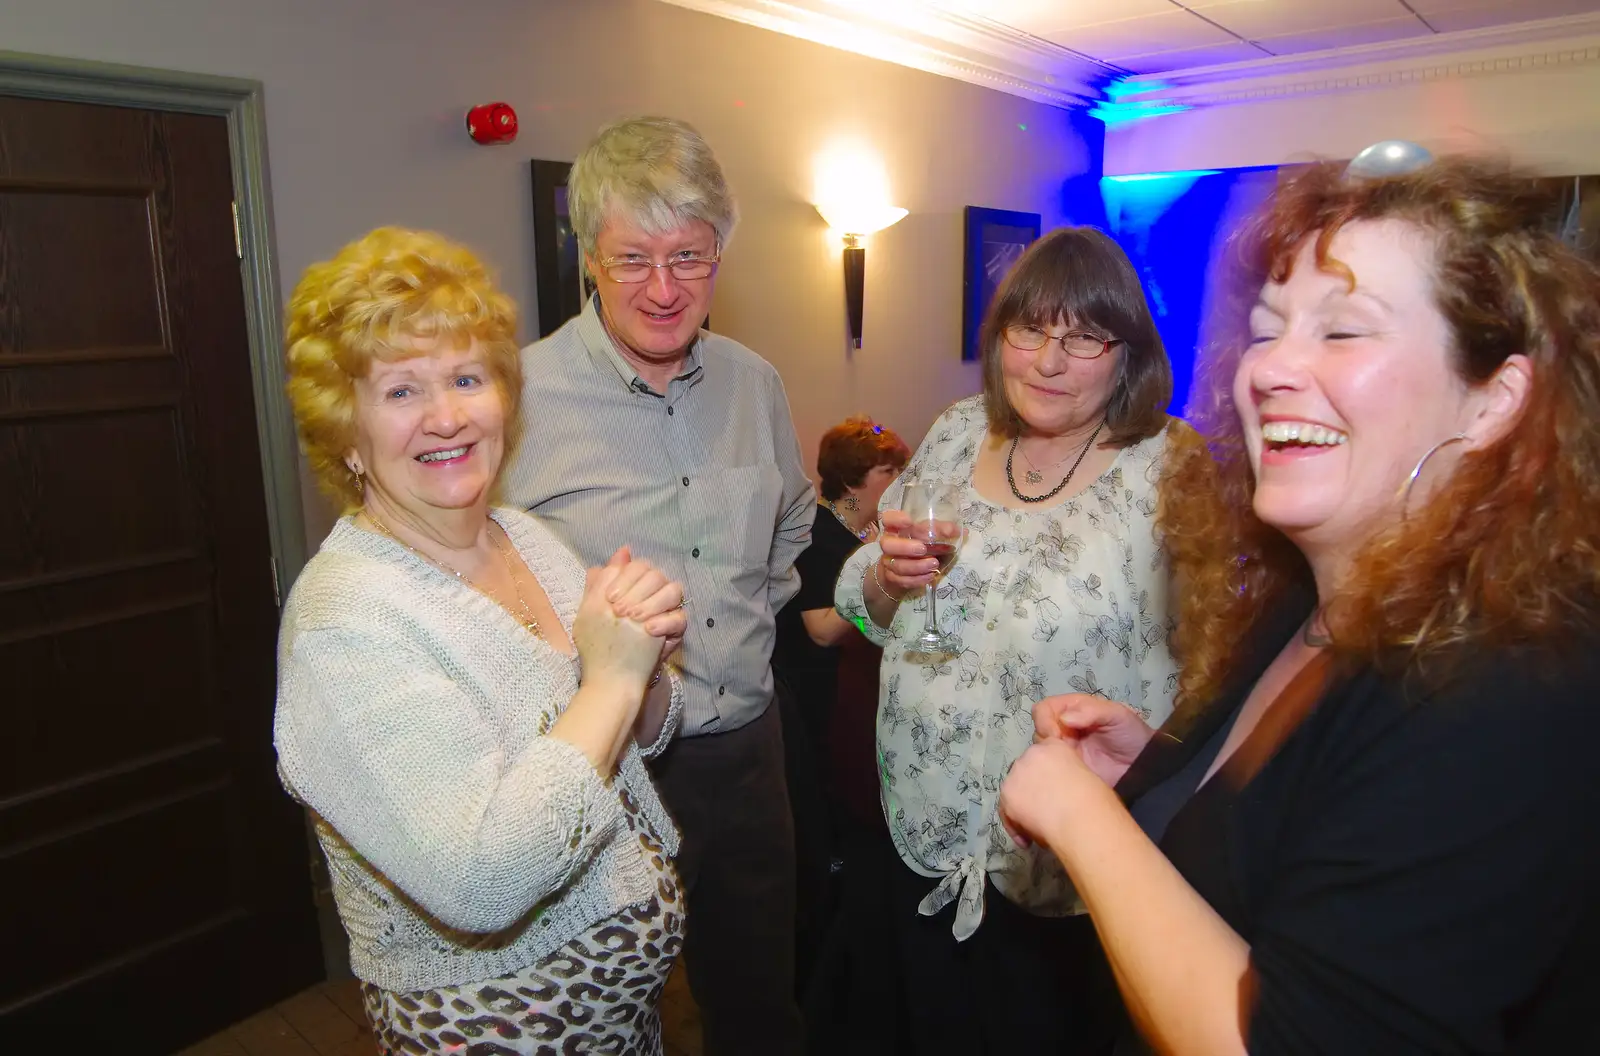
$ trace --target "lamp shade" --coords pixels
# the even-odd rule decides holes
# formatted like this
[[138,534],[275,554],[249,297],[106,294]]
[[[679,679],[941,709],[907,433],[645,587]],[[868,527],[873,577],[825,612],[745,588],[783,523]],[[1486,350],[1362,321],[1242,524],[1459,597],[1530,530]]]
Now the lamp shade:
[[829,227],[843,234],[868,235],[893,225],[908,214],[907,209],[885,205],[842,202],[816,205],[817,210]]

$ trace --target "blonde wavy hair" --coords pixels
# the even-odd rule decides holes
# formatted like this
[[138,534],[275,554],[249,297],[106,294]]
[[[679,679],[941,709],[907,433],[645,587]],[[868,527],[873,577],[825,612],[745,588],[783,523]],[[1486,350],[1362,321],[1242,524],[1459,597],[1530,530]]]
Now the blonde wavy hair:
[[484,263],[467,248],[432,233],[385,226],[347,245],[332,259],[307,267],[291,296],[286,314],[287,386],[303,450],[317,482],[346,512],[359,506],[362,494],[345,458],[355,442],[355,381],[368,375],[374,360],[390,362],[413,355],[416,341],[463,347],[476,341],[505,408],[507,451],[515,446],[521,388],[521,366],[515,334],[517,320],[514,302],[495,287]]
[[1551,641],[1594,621],[1600,584],[1600,271],[1564,246],[1551,229],[1552,204],[1528,176],[1489,161],[1445,157],[1412,174],[1381,179],[1345,179],[1340,165],[1322,164],[1288,175],[1262,213],[1233,239],[1190,414],[1203,436],[1170,452],[1158,517],[1181,596],[1176,645],[1182,662],[1178,709],[1204,708],[1226,685],[1258,619],[1292,588],[1315,590],[1300,551],[1252,512],[1254,481],[1233,399],[1233,374],[1249,340],[1248,311],[1265,282],[1285,282],[1303,245],[1313,246],[1318,267],[1352,278],[1328,250],[1333,237],[1347,223],[1393,219],[1413,225],[1430,238],[1435,302],[1452,335],[1451,366],[1468,385],[1482,384],[1514,353],[1529,356],[1532,376],[1526,404],[1505,437],[1467,454],[1422,505],[1395,519],[1366,543],[1338,597],[1321,599],[1334,653],[1343,662],[1434,680],[1448,676],[1465,649]]

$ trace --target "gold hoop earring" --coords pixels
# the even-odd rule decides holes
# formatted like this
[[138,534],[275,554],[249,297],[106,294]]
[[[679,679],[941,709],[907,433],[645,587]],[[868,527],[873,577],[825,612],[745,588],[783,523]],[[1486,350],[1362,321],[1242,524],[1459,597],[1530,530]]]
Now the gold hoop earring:
[[1437,443],[1426,452],[1418,461],[1411,472],[1401,494],[1401,511],[1403,520],[1407,517],[1410,496],[1424,466],[1442,448],[1456,442],[1466,442],[1471,439],[1464,433],[1458,433]]

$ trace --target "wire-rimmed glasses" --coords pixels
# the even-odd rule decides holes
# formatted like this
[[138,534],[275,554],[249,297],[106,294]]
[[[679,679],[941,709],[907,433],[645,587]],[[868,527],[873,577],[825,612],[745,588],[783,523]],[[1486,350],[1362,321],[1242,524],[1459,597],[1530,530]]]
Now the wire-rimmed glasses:
[[1096,359],[1121,342],[1118,338],[1103,338],[1097,335],[1080,331],[1070,331],[1056,339],[1040,327],[1022,324],[1005,327],[1004,336],[1008,343],[1022,351],[1037,351],[1052,341],[1059,341],[1063,349],[1071,357],[1081,359]]
[[673,277],[681,281],[692,281],[706,279],[714,273],[720,261],[720,248],[708,256],[701,256],[687,251],[675,255],[667,261],[657,263],[635,256],[611,257],[598,261],[598,265],[612,281],[625,284],[636,284],[648,281],[657,269],[669,269]]

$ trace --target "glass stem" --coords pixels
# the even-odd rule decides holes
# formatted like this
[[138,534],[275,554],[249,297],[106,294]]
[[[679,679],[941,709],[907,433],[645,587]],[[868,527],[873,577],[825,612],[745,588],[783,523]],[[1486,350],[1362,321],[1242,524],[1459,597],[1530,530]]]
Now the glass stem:
[[930,636],[937,636],[941,633],[937,623],[936,610],[936,581],[927,585],[927,608],[925,626],[925,633]]

